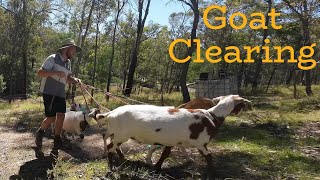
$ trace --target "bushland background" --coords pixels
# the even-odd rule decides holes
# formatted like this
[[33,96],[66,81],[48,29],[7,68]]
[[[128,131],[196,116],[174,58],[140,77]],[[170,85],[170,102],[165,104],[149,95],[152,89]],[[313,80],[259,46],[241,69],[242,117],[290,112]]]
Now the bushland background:
[[[222,48],[228,46],[262,46],[265,38],[269,38],[273,42],[269,45],[291,45],[297,53],[301,47],[314,43],[319,44],[319,0],[315,0],[215,1],[182,0],[178,1],[160,1],[164,4],[168,3],[183,7],[183,11],[170,14],[167,24],[158,24],[156,20],[147,20],[151,12],[152,0],[123,1],[95,0],[66,1],[26,0],[1,0],[0,5],[0,88],[1,98],[0,107],[1,117],[0,178],[5,179],[35,179],[39,178],[72,179],[157,179],[204,179],[205,162],[195,149],[189,149],[188,153],[195,161],[188,163],[177,149],[166,163],[162,174],[155,174],[152,169],[142,163],[148,146],[129,142],[123,146],[128,161],[114,174],[106,174],[108,168],[106,161],[102,156],[102,140],[93,127],[88,129],[84,142],[71,141],[72,150],[60,152],[58,160],[54,164],[48,159],[39,160],[35,158],[33,149],[34,133],[43,118],[43,107],[38,91],[40,80],[35,74],[46,57],[55,52],[64,38],[71,37],[83,48],[83,52],[73,59],[72,67],[74,75],[82,79],[84,83],[89,84],[103,91],[109,91],[115,94],[129,96],[133,99],[152,104],[163,105],[178,105],[196,97],[194,93],[188,91],[188,84],[192,84],[203,71],[213,76],[222,71],[237,77],[239,94],[253,101],[254,110],[235,117],[229,117],[216,138],[210,145],[210,150],[213,154],[218,179],[320,179],[320,146],[320,107],[319,66],[309,71],[303,71],[297,68],[296,64],[261,64],[261,55],[254,55],[255,64],[228,64],[224,63],[212,64],[208,62],[201,64],[190,63],[180,64],[174,63],[168,56],[168,45],[177,38],[189,39],[200,38],[202,42],[201,50],[216,45]],[[202,14],[205,8],[213,4],[226,5],[228,10],[226,15],[227,19],[232,13],[240,11],[248,16],[254,12],[268,13],[272,7],[282,14],[276,21],[284,27],[279,30],[252,30],[249,26],[241,30],[235,30],[228,26],[223,29],[214,31],[203,25]],[[92,91],[93,97],[111,110],[123,104],[119,101],[111,99],[108,102],[102,92]],[[182,45],[175,48],[175,55],[182,58],[194,54],[195,46],[188,48]],[[79,87],[68,87],[69,94],[74,94],[76,103],[84,103]],[[45,141],[45,154],[49,154],[52,144],[52,139],[48,131]],[[319,60],[319,49],[317,45],[313,59]],[[208,17],[223,16],[217,12],[212,12]],[[286,60],[290,55],[284,53],[283,56]],[[246,57],[245,50],[240,56]],[[266,18],[267,26],[270,20]],[[270,56],[276,56],[273,51]]]

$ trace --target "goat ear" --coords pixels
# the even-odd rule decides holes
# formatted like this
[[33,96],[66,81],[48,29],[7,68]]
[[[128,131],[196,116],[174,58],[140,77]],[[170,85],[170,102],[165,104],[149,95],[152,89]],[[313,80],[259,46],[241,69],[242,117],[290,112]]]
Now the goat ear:
[[220,97],[213,98],[212,101],[216,106],[220,101],[221,100],[225,98],[225,96],[218,96]]
[[97,114],[96,116],[97,120],[101,119],[105,117],[103,114]]

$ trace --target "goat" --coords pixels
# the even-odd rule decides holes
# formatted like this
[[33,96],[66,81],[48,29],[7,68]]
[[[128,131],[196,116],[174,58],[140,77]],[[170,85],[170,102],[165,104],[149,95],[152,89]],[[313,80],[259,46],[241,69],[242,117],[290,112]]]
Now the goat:
[[217,98],[215,98],[211,100],[212,99],[206,98],[197,98],[190,101],[184,104],[178,106],[177,108],[194,109],[208,109],[214,106],[219,102],[218,98],[221,98],[219,97]]
[[[188,109],[207,109],[211,108],[216,105],[219,101],[220,96],[211,100],[212,99],[206,98],[197,98],[192,100],[188,102],[178,106],[177,109],[183,108]],[[152,161],[151,158],[153,153],[157,148],[159,146],[153,145],[152,144],[146,156],[145,160],[147,164],[152,165]],[[189,156],[188,155],[184,147],[179,147],[184,155],[186,156],[189,161],[190,161],[194,160]]]
[[[70,107],[71,108],[66,108],[66,113],[70,112],[71,111],[81,111],[81,109],[82,105],[80,104],[72,103]],[[54,136],[55,132],[54,134],[55,126],[54,128],[55,124],[56,123],[52,123],[51,126],[52,133]]]
[[237,95],[229,95],[221,98],[217,105],[207,110],[201,109],[173,109],[170,107],[162,107],[150,105],[127,105],[119,107],[110,112],[102,114],[96,114],[96,116],[98,123],[107,125],[108,130],[106,133],[106,137],[113,137],[111,143],[107,146],[108,154],[108,163],[110,168],[113,169],[113,156],[116,151],[121,159],[125,158],[120,149],[120,145],[125,142],[130,138],[142,143],[148,144],[161,145],[165,146],[161,156],[157,163],[154,166],[156,170],[160,170],[164,161],[169,155],[173,146],[192,147],[196,147],[207,162],[208,171],[210,174],[210,179],[214,177],[213,170],[212,157],[207,148],[208,143],[213,139],[218,129],[223,123],[226,117],[231,113],[238,114],[243,108],[247,107],[251,110],[251,102]]
[[65,118],[63,124],[63,126],[61,132],[61,136],[65,138],[65,133],[68,133],[73,135],[71,136],[78,135],[80,136],[80,140],[83,140],[84,138],[83,131],[88,127],[90,118],[89,115],[91,112],[100,112],[99,110],[94,108],[90,112],[86,111],[86,112],[81,111],[81,106],[79,103],[79,106],[73,107],[73,108],[78,111],[67,111],[65,114]]

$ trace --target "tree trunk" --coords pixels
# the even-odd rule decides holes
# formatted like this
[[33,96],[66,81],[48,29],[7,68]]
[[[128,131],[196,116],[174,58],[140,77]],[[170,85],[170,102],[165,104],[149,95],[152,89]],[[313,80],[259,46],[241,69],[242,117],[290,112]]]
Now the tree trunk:
[[[252,92],[255,92],[257,89],[259,82],[261,78],[262,62],[262,57],[265,53],[264,50],[261,49],[261,51],[259,55],[259,58],[256,64],[255,75],[252,82]],[[266,13],[265,18],[266,16],[265,22],[265,26],[268,27],[269,23],[270,16],[269,18],[268,13],[272,12],[271,11],[272,5],[272,0],[268,0],[268,11]],[[262,39],[262,43],[261,47],[265,45],[265,42],[264,42],[268,35],[268,29],[264,29],[263,37]]]
[[[304,46],[310,46],[311,44],[310,39],[311,41],[310,34],[310,28],[309,30],[310,22],[310,15],[307,2],[306,0],[302,1],[302,8],[298,8],[302,11],[301,12],[297,11],[291,4],[288,0],[283,0],[288,6],[291,10],[297,14],[301,22],[302,27],[303,31],[304,39]],[[306,93],[309,97],[310,96],[313,94],[311,86],[312,82],[312,79],[311,70],[306,70],[304,74],[305,74],[305,82],[304,82],[306,89],[305,87]],[[307,62],[307,66],[309,66],[311,65],[310,61],[308,64]]]
[[[193,43],[193,40],[196,39],[198,23],[199,23],[199,12],[198,5],[199,1],[197,0],[191,0],[191,4],[186,2],[187,1],[182,1],[186,4],[191,8],[194,14],[193,24],[191,34],[191,47],[188,48],[187,52],[187,56],[192,56],[193,52],[195,52],[195,43]],[[190,61],[184,63],[182,68],[182,72],[180,78],[180,83],[183,100],[185,103],[190,101],[190,97],[188,89],[186,85],[187,81],[187,75],[189,67]]]
[[129,69],[128,78],[125,90],[124,91],[124,95],[129,97],[132,91],[134,76],[135,71],[137,64],[138,57],[140,45],[141,43],[141,37],[142,35],[145,22],[146,19],[149,11],[149,8],[151,0],[147,0],[147,4],[145,12],[143,19],[142,20],[142,16],[143,10],[144,0],[139,0],[138,7],[139,15],[137,29],[137,34],[136,38],[135,45],[132,51],[132,55],[130,64]]
[[[78,42],[80,46],[83,46],[89,29],[90,28],[92,13],[95,5],[95,1],[97,0],[92,0],[92,2],[90,10],[88,17],[88,18],[84,35],[81,38],[82,30],[82,26],[84,21],[85,9],[87,5],[87,0],[86,0],[83,8],[81,24],[80,30],[78,38],[82,40],[79,42]],[[80,66],[82,59],[82,53],[84,52],[80,52],[78,56],[78,60],[76,64],[77,65],[71,66],[73,67],[75,76],[77,77],[79,72]],[[74,84],[72,90],[72,94],[75,94],[76,88],[76,84]]]
[[[112,76],[112,67],[114,58],[115,44],[116,33],[117,29],[118,21],[120,14],[120,13],[123,8],[125,4],[125,1],[122,2],[122,4],[120,4],[120,0],[118,0],[117,5],[117,13],[115,18],[115,22],[113,31],[112,44],[112,52],[110,61],[108,74],[107,87],[107,92],[110,92],[110,87]],[[109,100],[109,96],[106,96],[106,100],[108,101]]]
[[[96,71],[97,56],[98,50],[98,45],[99,29],[99,24],[100,16],[100,12],[97,13],[99,13],[98,18],[98,20],[96,24],[96,30],[95,45],[95,50],[94,61],[94,65],[92,75],[92,84],[93,88],[95,86],[95,82],[96,76],[95,77]],[[91,92],[91,96],[93,97],[94,91],[92,88]]]
[[[313,94],[311,86],[312,82],[312,78],[310,77],[312,77],[311,70],[306,70],[305,73],[305,87],[306,93],[309,97],[310,96]],[[311,44],[310,39],[311,39],[310,37],[309,24],[308,20],[306,20],[302,22],[303,29],[305,40],[305,46],[310,46]],[[308,62],[307,65],[310,66],[311,66],[311,62]],[[304,10],[307,11],[307,9]],[[307,8],[306,6],[305,8]]]
[[289,68],[288,77],[287,75],[286,85],[289,86],[291,82],[292,78],[293,80],[294,69],[295,71],[295,66],[293,66]]
[[267,93],[268,91],[268,89],[271,83],[271,81],[275,73],[276,67],[274,67],[271,75],[269,79],[267,87],[265,92]]
[[23,76],[23,93],[22,91],[23,97],[21,98],[26,99],[27,97],[27,62],[28,54],[27,56],[28,48],[28,36],[29,36],[27,28],[27,7],[27,1],[25,0],[23,0],[23,9],[22,26],[22,34],[24,38],[23,37],[22,44],[22,54]]
[[296,86],[297,82],[297,74],[295,68],[293,71],[293,77],[294,81],[293,79],[294,83],[293,81],[294,91],[294,97],[296,100],[297,96],[297,90]]

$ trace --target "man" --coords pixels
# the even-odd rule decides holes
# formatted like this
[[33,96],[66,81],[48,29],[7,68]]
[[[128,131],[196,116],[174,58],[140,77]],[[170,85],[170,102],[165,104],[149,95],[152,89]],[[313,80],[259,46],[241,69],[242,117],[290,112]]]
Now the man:
[[82,49],[76,45],[73,39],[67,38],[63,43],[61,47],[57,50],[56,54],[53,54],[48,57],[47,58],[40,69],[38,70],[37,75],[42,78],[40,87],[40,91],[43,95],[43,98],[45,110],[45,115],[46,117],[41,124],[40,128],[36,131],[36,140],[35,138],[36,149],[42,153],[35,156],[40,156],[44,155],[41,150],[44,131],[55,121],[54,138],[54,149],[62,149],[62,140],[60,134],[65,116],[66,108],[66,98],[65,87],[67,83],[79,83],[82,81],[79,79],[71,76],[71,65],[70,60],[76,53],[81,51]]

